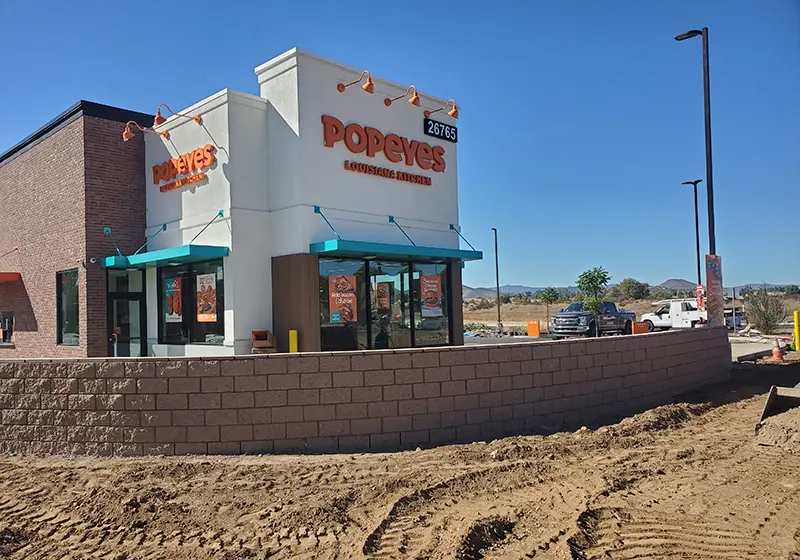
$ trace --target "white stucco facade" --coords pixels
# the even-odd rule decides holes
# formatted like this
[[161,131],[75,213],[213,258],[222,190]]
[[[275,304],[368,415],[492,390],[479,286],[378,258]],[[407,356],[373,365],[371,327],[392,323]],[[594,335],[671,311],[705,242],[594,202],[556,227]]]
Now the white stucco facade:
[[[155,130],[169,133],[168,140],[156,134],[146,134],[147,235],[152,237],[147,252],[190,244],[230,248],[224,263],[225,334],[223,346],[189,345],[163,345],[158,343],[157,270],[147,270],[148,347],[150,355],[211,355],[248,353],[251,346],[251,330],[272,329],[271,258],[309,252],[310,244],[337,238],[314,208],[318,206],[342,239],[406,245],[410,243],[388,216],[392,216],[418,246],[459,249],[459,235],[449,225],[458,225],[457,144],[423,134],[423,111],[441,108],[446,100],[420,93],[420,108],[400,99],[387,108],[383,99],[402,95],[408,87],[373,76],[374,95],[368,94],[357,84],[340,93],[335,86],[358,79],[361,71],[293,49],[255,68],[261,96],[224,90],[177,112],[202,118],[202,124],[174,115]],[[442,149],[445,171],[421,168],[417,161],[391,162],[384,152],[353,154],[341,140],[331,147],[325,146],[322,115],[333,116],[346,126],[352,123]],[[154,182],[153,167],[208,145],[213,146],[216,162],[204,170],[206,179],[163,192],[164,181]],[[430,186],[345,169],[345,160],[430,178]],[[443,111],[434,116],[440,122],[455,125],[456,121]]]

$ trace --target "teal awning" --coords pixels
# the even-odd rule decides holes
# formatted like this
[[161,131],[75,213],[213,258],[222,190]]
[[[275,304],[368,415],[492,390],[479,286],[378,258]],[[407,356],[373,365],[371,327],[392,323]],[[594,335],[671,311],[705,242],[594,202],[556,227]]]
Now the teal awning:
[[141,269],[189,263],[227,257],[229,253],[229,248],[220,246],[190,245],[192,244],[146,252],[126,257],[122,256],[108,256],[99,263],[106,268],[126,269],[131,268],[137,268]]
[[438,260],[456,259],[464,261],[469,260],[482,260],[482,252],[456,249],[367,242],[334,239],[310,244],[310,253],[322,256],[340,257],[402,259],[418,262],[428,262]]

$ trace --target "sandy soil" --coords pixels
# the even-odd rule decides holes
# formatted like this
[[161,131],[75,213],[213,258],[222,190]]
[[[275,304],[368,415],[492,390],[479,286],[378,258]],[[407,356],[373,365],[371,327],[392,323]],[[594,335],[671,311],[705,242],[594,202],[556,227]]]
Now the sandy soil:
[[[0,557],[16,559],[96,558],[117,559],[377,558],[520,559],[716,558],[800,559],[800,446],[780,437],[781,446],[758,444],[754,430],[769,383],[794,384],[800,377],[800,366],[739,366],[734,381],[604,427],[551,435],[510,438],[492,442],[394,454],[221,458],[211,457],[116,460],[7,458],[0,460]],[[796,414],[772,418],[775,430],[798,430]]]

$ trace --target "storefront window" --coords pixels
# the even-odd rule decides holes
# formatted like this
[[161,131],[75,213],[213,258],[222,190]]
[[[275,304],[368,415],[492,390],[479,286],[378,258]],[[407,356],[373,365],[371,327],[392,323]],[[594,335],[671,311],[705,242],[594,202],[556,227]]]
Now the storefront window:
[[79,346],[79,294],[78,287],[79,277],[77,269],[57,272],[57,344],[67,346]]
[[161,344],[185,344],[192,343],[221,345],[224,341],[224,284],[222,259],[212,261],[169,267],[159,269],[159,338]]
[[335,259],[320,259],[320,278],[321,350],[328,351],[367,349],[385,349],[445,345],[451,344],[447,264],[422,264],[402,262]]
[[427,346],[445,345],[450,343],[450,333],[447,290],[447,264],[415,264],[413,285],[414,295],[415,327],[415,346]]
[[14,340],[15,317],[13,312],[7,311],[0,311],[0,344],[13,344]]
[[409,265],[405,263],[387,262],[369,262],[371,297],[372,331],[372,349],[404,348],[412,346],[412,316],[410,298],[410,282]]
[[319,272],[321,334],[321,347],[322,351],[347,350],[369,349],[367,330],[368,322],[366,300],[365,261],[320,259]]

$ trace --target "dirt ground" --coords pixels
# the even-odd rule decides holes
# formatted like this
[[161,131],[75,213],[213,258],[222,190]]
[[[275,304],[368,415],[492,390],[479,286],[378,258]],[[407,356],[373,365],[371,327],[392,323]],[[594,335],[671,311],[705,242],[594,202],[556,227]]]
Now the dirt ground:
[[227,559],[272,558],[571,559],[696,558],[800,559],[800,446],[796,413],[771,418],[764,442],[781,445],[759,445],[754,428],[762,409],[762,397],[771,383],[794,384],[800,379],[800,365],[787,366],[737,365],[733,381],[610,425],[551,435],[509,438],[490,442],[392,454],[305,456],[160,458],[121,460],[0,458],[0,557],[15,559]]
[[[550,317],[569,305],[568,301],[550,305],[548,315],[546,305],[535,303],[526,305],[513,303],[501,305],[501,318],[505,327],[517,327],[526,326],[528,320],[538,320],[544,329],[549,323]],[[471,310],[464,308],[464,323],[484,323],[494,327],[497,322],[497,308],[477,310]],[[635,312],[637,317],[644,313],[652,312],[656,310],[649,301],[640,301],[620,306],[626,310]]]
[[[538,303],[526,305],[512,303],[501,305],[501,318],[505,327],[525,327],[528,320],[538,320],[544,329],[549,323],[550,317],[569,304],[569,302],[561,302],[550,305],[548,314],[546,305]],[[497,313],[496,308],[477,310],[471,310],[465,307],[464,312],[464,323],[482,323],[492,326],[496,326],[497,320]],[[635,312],[638,318],[645,313],[651,313],[656,310],[651,301],[643,301],[623,302],[618,305],[625,310]],[[785,302],[791,321],[791,314],[796,310],[800,310],[800,297],[786,297]],[[741,309],[741,301],[737,301],[737,309]]]

